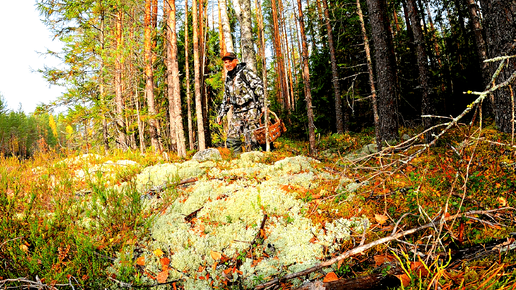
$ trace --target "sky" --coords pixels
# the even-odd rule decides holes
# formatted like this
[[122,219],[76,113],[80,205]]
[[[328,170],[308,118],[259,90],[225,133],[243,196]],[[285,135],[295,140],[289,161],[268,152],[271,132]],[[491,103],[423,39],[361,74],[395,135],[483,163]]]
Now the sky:
[[58,66],[59,62],[56,58],[40,55],[36,52],[43,52],[49,49],[59,51],[62,45],[58,39],[54,40],[46,26],[41,22],[41,18],[35,6],[36,0],[2,0],[0,6],[0,93],[7,104],[8,109],[16,111],[21,107],[24,112],[28,114],[34,111],[37,106],[42,103],[48,103],[57,99],[64,91],[62,87],[56,86],[50,86],[40,73],[31,71],[41,69],[45,66]]

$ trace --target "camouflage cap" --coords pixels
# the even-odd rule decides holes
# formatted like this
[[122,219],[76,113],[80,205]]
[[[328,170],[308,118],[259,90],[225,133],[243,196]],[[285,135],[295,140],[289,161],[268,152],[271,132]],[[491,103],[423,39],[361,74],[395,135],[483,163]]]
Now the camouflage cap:
[[223,55],[222,60],[228,59],[233,60],[233,59],[237,59],[237,57],[235,53],[231,52],[227,52]]

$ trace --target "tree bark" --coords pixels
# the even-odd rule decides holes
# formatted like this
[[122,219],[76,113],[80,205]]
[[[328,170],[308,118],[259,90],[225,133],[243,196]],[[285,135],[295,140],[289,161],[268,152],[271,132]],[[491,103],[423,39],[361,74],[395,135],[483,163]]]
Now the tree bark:
[[177,140],[177,153],[179,157],[186,157],[186,148],[183,125],[181,107],[181,101],[179,77],[179,70],[177,58],[177,46],[176,23],[176,9],[175,0],[167,0],[168,4],[169,4],[167,24],[168,28],[167,35],[169,39],[169,45],[170,45],[168,61],[168,67],[170,70],[168,76],[168,80],[169,88],[168,92],[169,106],[174,114],[171,118],[170,123],[171,131],[172,133],[172,127],[174,127],[175,136],[172,137]]
[[475,42],[477,50],[479,66],[482,72],[483,88],[486,88],[488,85],[490,80],[490,76],[487,68],[487,64],[483,62],[487,59],[486,44],[482,32],[482,28],[477,10],[476,0],[466,0],[468,4],[471,23],[472,27],[475,37]]
[[238,0],[240,7],[241,14],[240,19],[241,42],[242,58],[245,63],[246,63],[248,68],[256,72],[256,53],[254,49],[253,37],[252,32],[252,28],[251,5],[250,0]]
[[154,87],[152,62],[153,56],[152,57],[151,22],[151,0],[146,0],[145,5],[144,32],[144,39],[145,61],[146,61],[145,68],[145,76],[146,80],[145,93],[146,96],[149,116],[149,128],[151,140],[151,144],[156,152],[162,150],[160,139],[159,124],[156,118],[157,113],[155,108],[154,91],[153,92]]
[[197,7],[197,0],[193,0],[192,6],[193,24],[193,41],[194,63],[194,71],[195,79],[194,79],[196,111],[198,131],[198,151],[206,150],[204,126],[202,107],[201,84],[201,77],[200,62],[199,39],[199,25]]
[[122,58],[123,40],[122,36],[123,30],[122,23],[123,25],[123,10],[119,6],[116,16],[116,42],[115,73],[115,94],[116,114],[115,121],[118,133],[117,147],[125,150],[128,148],[126,134],[126,129],[124,117],[124,103],[122,85]]
[[258,24],[258,30],[260,42],[260,52],[262,64],[262,76],[263,86],[264,102],[263,106],[264,114],[265,122],[264,120],[266,135],[265,133],[266,141],[266,151],[270,152],[269,132],[269,128],[268,124],[269,120],[268,111],[268,94],[267,69],[265,49],[265,35],[263,19],[263,14],[261,6],[258,0],[256,0],[256,6],[258,10],[258,16],[257,14]]
[[[504,0],[481,0],[482,13],[484,16],[484,27],[486,34],[488,58],[493,58],[503,56],[513,55],[515,51],[514,39],[516,39],[516,2]],[[499,131],[506,133],[514,132],[513,119],[514,113],[513,103],[514,97],[511,86],[500,89],[494,93],[494,100],[495,122]],[[507,60],[505,69],[500,74],[497,83],[505,82],[516,69],[516,61],[513,59]],[[498,66],[497,63],[489,63],[489,75],[493,75]]]
[[380,127],[378,112],[377,103],[377,98],[374,77],[372,61],[367,33],[364,22],[363,15],[361,7],[360,0],[356,0],[357,12],[361,26],[361,30],[363,37],[366,56],[368,73],[369,77],[369,82],[371,90],[374,123],[375,125],[375,137],[378,150],[381,150],[382,148],[381,138],[379,129]]
[[186,0],[185,3],[185,72],[186,76],[185,83],[186,90],[187,106],[187,116],[189,139],[189,149],[194,151],[194,136],[192,116],[191,103],[190,81],[189,58],[189,53],[188,20],[188,1]]
[[286,86],[284,80],[284,72],[283,68],[284,66],[283,61],[284,63],[283,53],[281,47],[281,38],[278,19],[278,11],[277,7],[276,0],[271,0],[272,12],[273,19],[274,39],[273,41],[275,50],[276,69],[277,75],[277,80],[279,93],[277,97],[280,104],[283,110],[285,107],[285,101],[288,94],[286,90]]
[[382,143],[391,141],[398,140],[399,136],[398,132],[397,109],[396,101],[397,95],[397,87],[394,52],[392,38],[389,28],[389,20],[387,16],[387,6],[385,0],[367,0],[368,7],[373,34],[373,38],[375,50],[375,57],[376,63],[378,104],[379,124],[380,124],[379,133]]
[[235,51],[232,38],[230,25],[229,20],[227,13],[227,9],[226,0],[219,0],[218,3],[220,8],[221,14],[222,29],[223,29],[225,45],[226,51],[231,52],[235,52]]
[[[419,72],[419,82],[421,90],[422,99],[421,104],[421,115],[430,115],[434,113],[433,105],[432,104],[435,97],[435,91],[431,82],[430,69],[428,63],[428,59],[425,48],[425,41],[422,29],[421,28],[419,15],[415,0],[407,0],[407,6],[412,26],[413,33],[416,44],[417,59]],[[429,118],[423,118],[423,125],[425,130],[433,126],[433,121]],[[432,133],[428,132],[425,136],[425,142],[429,144],[432,140]]]
[[101,55],[101,62],[99,76],[99,89],[100,99],[102,106],[100,109],[101,111],[102,124],[102,128],[104,148],[105,152],[109,151],[108,129],[107,122],[104,110],[106,109],[105,91],[104,76],[104,68],[105,64],[104,62],[105,40],[104,36],[105,32],[105,22],[104,13],[102,10],[101,15],[100,33]]
[[312,108],[311,89],[308,58],[309,57],[308,50],[307,40],[304,28],[304,20],[301,0],[297,0],[298,7],[299,13],[299,24],[302,41],[302,45],[303,51],[302,50],[303,62],[303,80],[305,88],[305,95],[307,114],[308,121],[309,139],[309,144],[310,154],[314,155],[316,153],[315,140],[315,132],[314,117]]
[[331,25],[329,19],[329,13],[327,0],[322,0],[324,8],[324,13],[327,31],[329,48],[330,52],[330,58],[332,70],[332,81],[334,89],[335,107],[336,125],[337,133],[341,134],[344,133],[344,125],[346,125],[346,132],[348,120],[344,121],[342,114],[342,102],[340,89],[338,72],[335,49]]

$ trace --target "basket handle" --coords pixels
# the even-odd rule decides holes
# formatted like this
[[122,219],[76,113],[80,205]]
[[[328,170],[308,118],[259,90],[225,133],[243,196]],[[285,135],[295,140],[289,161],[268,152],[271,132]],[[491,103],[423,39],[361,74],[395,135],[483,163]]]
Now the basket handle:
[[[259,123],[261,128],[263,126],[262,119],[262,118],[264,114],[264,112],[262,112],[259,118]],[[272,114],[277,121],[279,120],[278,116],[273,111],[269,110],[267,111]]]

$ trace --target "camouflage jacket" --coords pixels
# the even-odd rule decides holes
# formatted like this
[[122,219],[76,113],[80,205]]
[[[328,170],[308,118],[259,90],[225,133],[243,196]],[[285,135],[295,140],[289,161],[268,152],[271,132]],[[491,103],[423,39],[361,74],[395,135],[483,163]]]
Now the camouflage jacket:
[[225,83],[225,89],[223,98],[218,115],[219,117],[223,117],[229,110],[232,105],[234,109],[234,113],[238,113],[250,110],[256,108],[261,109],[263,106],[264,97],[262,81],[254,72],[246,68],[246,63],[239,63],[233,70],[228,73]]

